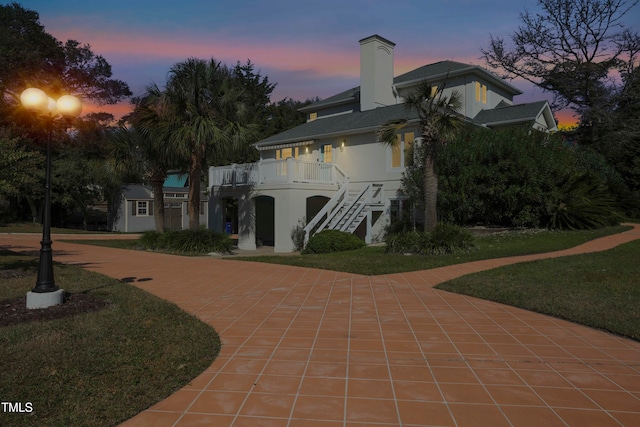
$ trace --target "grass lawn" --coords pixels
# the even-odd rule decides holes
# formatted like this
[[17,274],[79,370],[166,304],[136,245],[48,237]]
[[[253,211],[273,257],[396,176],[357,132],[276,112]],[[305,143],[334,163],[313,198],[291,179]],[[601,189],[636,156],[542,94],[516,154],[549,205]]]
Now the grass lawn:
[[[42,224],[34,223],[13,223],[0,226],[0,233],[42,233],[43,229]],[[51,227],[51,233],[76,234],[98,234],[102,233],[107,234],[114,234],[112,233],[96,231],[87,231],[78,229],[74,229]]]
[[466,276],[437,286],[438,289],[474,296],[550,315],[611,332],[640,341],[640,241],[637,240],[607,251],[517,264]]
[[[57,319],[0,327],[0,359],[2,363],[0,394],[3,402],[32,402],[32,414],[6,413],[0,416],[2,426],[113,426],[159,401],[185,385],[210,365],[220,351],[220,339],[212,328],[173,305],[130,285],[72,266],[55,264],[56,283],[66,291],[76,295],[82,293],[108,300],[110,304],[101,310]],[[0,301],[23,296],[34,286],[37,273],[37,262],[35,258],[0,250]]]
[[385,254],[382,246],[371,246],[356,250],[324,254],[289,255],[287,256],[275,255],[248,257],[234,257],[235,260],[242,260],[273,263],[325,269],[367,275],[375,275],[422,270],[479,260],[555,251],[570,248],[596,238],[618,233],[628,230],[630,226],[615,226],[597,230],[577,231],[549,231],[545,230],[513,232],[489,235],[476,238],[477,250],[465,254],[445,255],[412,256]]
[[[596,238],[618,233],[628,230],[630,226],[615,226],[596,230],[576,231],[549,231],[545,230],[525,231],[517,231],[481,236],[476,239],[477,250],[463,254],[450,255],[410,256],[385,254],[382,246],[371,246],[356,250],[325,254],[241,256],[232,258],[236,260],[254,261],[324,269],[368,275],[376,275],[421,270],[485,259],[548,252],[570,248]],[[65,239],[66,242],[94,245],[133,250],[141,248],[135,240],[119,240],[115,239],[103,240],[81,240]]]

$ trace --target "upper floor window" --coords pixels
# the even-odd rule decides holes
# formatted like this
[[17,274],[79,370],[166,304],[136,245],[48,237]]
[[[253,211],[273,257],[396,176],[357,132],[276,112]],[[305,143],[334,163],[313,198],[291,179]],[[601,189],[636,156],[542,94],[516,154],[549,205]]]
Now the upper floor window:
[[391,148],[391,168],[399,168],[404,167],[408,165],[408,161],[410,157],[410,151],[412,147],[415,140],[415,136],[414,132],[405,132],[397,135],[397,142]]
[[486,104],[487,102],[487,86],[476,81],[475,86],[475,98],[476,102],[481,102],[479,103]]
[[313,121],[317,119],[318,112],[317,114],[317,112],[313,112],[309,114],[309,121]]

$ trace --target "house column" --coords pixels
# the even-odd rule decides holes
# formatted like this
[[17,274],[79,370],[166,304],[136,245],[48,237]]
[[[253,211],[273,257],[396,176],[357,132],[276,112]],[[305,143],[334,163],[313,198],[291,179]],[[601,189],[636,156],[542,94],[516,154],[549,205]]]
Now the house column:
[[307,195],[305,191],[293,189],[288,190],[290,191],[280,192],[275,196],[274,217],[275,215],[274,227],[275,241],[274,252],[288,253],[294,251],[294,245],[291,236],[291,231],[306,214],[306,199]]
[[212,230],[216,232],[220,233],[224,232],[224,201],[220,195],[220,192],[213,189],[210,194],[209,203],[209,216],[208,227]]
[[256,250],[255,221],[255,200],[247,194],[242,194],[238,200],[238,248],[242,250]]

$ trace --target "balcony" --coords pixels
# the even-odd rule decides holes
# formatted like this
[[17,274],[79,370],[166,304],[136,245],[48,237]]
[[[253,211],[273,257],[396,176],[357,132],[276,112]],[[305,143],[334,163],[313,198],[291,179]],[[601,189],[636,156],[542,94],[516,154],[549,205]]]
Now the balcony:
[[346,174],[336,165],[332,163],[310,162],[288,158],[279,160],[268,159],[253,163],[231,165],[218,167],[210,167],[209,172],[209,185],[225,187],[256,185],[287,184],[298,183],[311,184],[341,185],[349,180]]

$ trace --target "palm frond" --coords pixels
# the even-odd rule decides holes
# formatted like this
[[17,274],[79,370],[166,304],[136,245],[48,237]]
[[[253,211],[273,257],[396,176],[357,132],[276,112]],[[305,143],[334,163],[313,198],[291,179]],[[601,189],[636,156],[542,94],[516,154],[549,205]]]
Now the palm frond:
[[407,123],[407,119],[399,119],[390,121],[383,125],[378,128],[376,132],[378,141],[382,143],[388,145],[393,146],[398,143],[397,135],[400,130],[405,127]]

